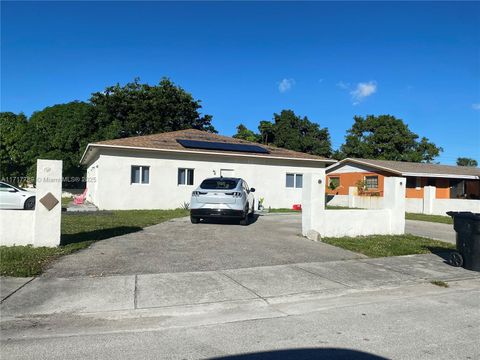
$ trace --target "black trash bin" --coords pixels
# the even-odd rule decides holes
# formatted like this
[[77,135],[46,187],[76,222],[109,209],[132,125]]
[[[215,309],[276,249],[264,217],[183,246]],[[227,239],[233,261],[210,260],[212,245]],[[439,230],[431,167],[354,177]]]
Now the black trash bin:
[[476,214],[471,212],[447,212],[447,214],[453,218],[454,224],[454,229],[457,233],[456,238],[456,244],[457,252],[452,253],[449,260],[449,263],[454,266],[463,266],[464,268],[469,270],[480,271],[480,214]]

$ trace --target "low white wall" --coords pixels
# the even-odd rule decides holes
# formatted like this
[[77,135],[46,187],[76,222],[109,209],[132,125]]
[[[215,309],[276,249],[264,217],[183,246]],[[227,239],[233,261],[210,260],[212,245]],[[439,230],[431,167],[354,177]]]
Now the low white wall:
[[[304,175],[304,182],[302,208],[302,232],[304,236],[315,240],[319,237],[340,237],[347,236],[351,237],[377,234],[381,235],[392,234],[403,234],[405,225],[405,192],[406,178],[385,178],[384,197],[381,202],[383,209],[371,210],[325,210],[325,171],[320,169],[318,173]],[[379,200],[374,206],[379,206]],[[347,198],[351,200],[353,196]]]
[[422,213],[423,211],[423,199],[415,198],[406,198],[406,212],[413,213]]
[[347,195],[326,195],[326,204],[330,206],[335,206],[348,207],[349,201],[349,196]]
[[385,206],[384,205],[383,197],[375,196],[360,196],[356,195],[358,196],[353,196],[352,203],[352,207],[356,208],[365,209],[381,209]]
[[0,210],[0,245],[12,246],[13,245],[22,245],[33,244],[34,226],[35,212],[27,210]]
[[446,213],[449,211],[468,211],[476,213],[480,213],[480,200],[466,199],[435,199],[433,202],[432,211],[431,213],[435,215],[447,215]]
[[[431,186],[426,186],[424,189],[424,198],[405,198],[405,211],[411,213],[442,215],[446,216],[448,211],[468,211],[476,213],[480,213],[480,200],[466,199],[439,199],[435,198],[436,188]],[[384,197],[359,196],[354,194],[356,193],[355,188],[351,187],[350,195],[336,195],[330,200],[327,199],[328,205],[346,206],[351,208],[370,209],[379,209],[384,208]]]
[[384,209],[378,210],[355,210],[326,210],[323,218],[317,225],[319,228],[318,233],[323,237],[340,237],[347,236],[351,237],[375,234],[391,234],[390,222],[391,214],[391,210]]

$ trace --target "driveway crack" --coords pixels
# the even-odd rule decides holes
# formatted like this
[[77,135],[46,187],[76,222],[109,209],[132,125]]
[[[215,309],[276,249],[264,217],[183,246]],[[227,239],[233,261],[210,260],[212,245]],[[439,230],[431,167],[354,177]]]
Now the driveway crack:
[[251,289],[242,284],[226,274],[222,271],[217,272],[222,275],[238,285],[242,287],[248,291],[268,304],[268,303],[265,298],[260,295]]

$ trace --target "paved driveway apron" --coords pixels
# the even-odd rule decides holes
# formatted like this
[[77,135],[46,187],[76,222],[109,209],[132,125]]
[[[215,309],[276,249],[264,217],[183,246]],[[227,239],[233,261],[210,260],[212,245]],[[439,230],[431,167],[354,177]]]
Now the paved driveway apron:
[[361,258],[361,255],[319,242],[313,242],[301,237],[301,217],[297,215],[279,215],[259,216],[255,222],[247,226],[241,226],[234,223],[211,223],[191,224],[188,218],[177,219],[146,228],[142,231],[100,241],[83,251],[64,257],[53,265],[44,276],[63,277],[90,275],[122,275],[221,270],[298,263],[331,261]]

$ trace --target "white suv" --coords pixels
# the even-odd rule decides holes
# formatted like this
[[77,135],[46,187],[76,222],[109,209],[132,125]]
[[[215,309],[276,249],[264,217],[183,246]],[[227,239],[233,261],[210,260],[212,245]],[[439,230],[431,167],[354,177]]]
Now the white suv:
[[33,210],[35,207],[35,192],[18,187],[4,182],[0,182],[0,209],[18,209]]
[[254,188],[249,188],[247,184],[243,179],[239,178],[216,177],[205,179],[192,194],[190,205],[190,215],[192,223],[197,223],[203,218],[239,218],[242,225],[247,225],[250,217],[254,214]]

